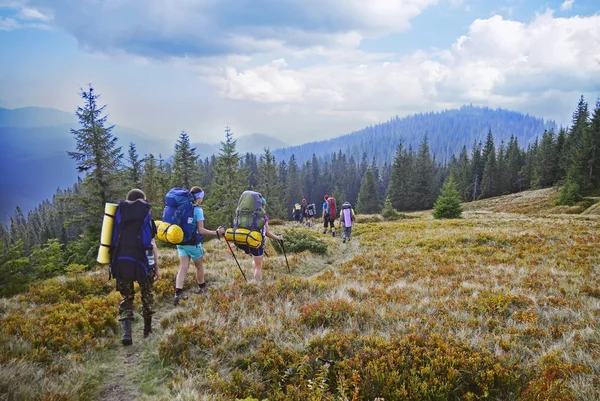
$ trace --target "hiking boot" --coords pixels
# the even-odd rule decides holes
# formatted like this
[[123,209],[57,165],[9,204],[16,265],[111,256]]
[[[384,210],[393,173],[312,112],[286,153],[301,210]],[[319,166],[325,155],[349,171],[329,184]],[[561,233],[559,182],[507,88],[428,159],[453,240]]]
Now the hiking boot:
[[209,289],[209,286],[206,284],[202,285],[204,286],[198,286],[197,293],[197,294],[202,295],[208,293]]
[[346,238],[344,237],[342,242],[345,243],[346,243]]
[[124,346],[133,344],[132,343],[131,320],[123,320],[122,323],[123,332],[122,343]]
[[323,234],[326,234],[326,229],[324,229],[323,232]]
[[147,338],[152,331],[152,317],[148,317],[150,318],[144,318],[144,329],[143,334],[144,332],[144,338]]
[[188,298],[188,296],[183,294],[178,294],[180,295],[175,295],[174,300],[174,305],[177,306],[181,300],[187,300]]

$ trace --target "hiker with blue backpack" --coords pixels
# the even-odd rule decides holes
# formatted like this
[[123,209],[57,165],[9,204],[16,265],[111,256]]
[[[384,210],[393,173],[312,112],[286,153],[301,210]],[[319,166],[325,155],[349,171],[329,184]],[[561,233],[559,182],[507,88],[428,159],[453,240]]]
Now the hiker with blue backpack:
[[[201,243],[203,236],[209,235],[218,237],[226,231],[221,227],[216,230],[209,230],[204,227],[204,214],[203,210],[200,206],[204,198],[204,191],[199,187],[195,186],[190,189],[188,194],[181,193],[182,188],[175,188],[170,191],[171,197],[167,193],[165,212],[163,215],[163,221],[174,221],[172,217],[167,216],[170,212],[169,207],[176,208],[172,213],[177,214],[176,210],[185,209],[184,215],[187,217],[181,223],[185,239],[187,232],[192,231],[191,237],[177,245],[177,249],[180,262],[180,267],[176,277],[174,305],[178,305],[181,300],[187,299],[187,296],[183,294],[183,290],[185,278],[192,260],[196,268],[196,280],[198,287],[198,294],[205,294],[208,290],[204,276],[204,272],[203,261],[204,251]],[[181,197],[190,197],[190,199],[182,202]],[[168,200],[173,198],[173,202]]]
[[110,253],[111,257],[110,268],[111,274],[116,280],[116,289],[122,294],[122,300],[119,306],[119,320],[122,324],[123,332],[122,345],[132,345],[132,339],[131,325],[134,317],[133,307],[134,297],[134,282],[138,282],[140,288],[142,304],[142,313],[144,320],[144,338],[152,332],[152,319],[154,299],[153,292],[154,281],[160,279],[160,274],[158,260],[158,253],[154,237],[156,233],[156,227],[151,217],[151,205],[146,200],[144,192],[138,189],[132,189],[127,195],[126,200],[119,202],[115,215]]
[[324,197],[323,210],[322,214],[323,218],[323,234],[326,234],[328,226],[329,225],[331,229],[331,233],[332,237],[336,236],[334,224],[337,214],[336,203],[336,199],[332,196],[326,194]]

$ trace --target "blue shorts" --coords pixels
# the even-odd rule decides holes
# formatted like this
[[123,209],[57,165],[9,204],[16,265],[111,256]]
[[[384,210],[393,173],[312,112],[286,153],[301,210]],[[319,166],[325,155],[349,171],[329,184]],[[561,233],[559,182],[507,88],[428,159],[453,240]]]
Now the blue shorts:
[[258,257],[263,256],[264,252],[264,245],[260,246],[262,247],[257,248],[253,248],[249,247],[245,249],[244,250],[245,253],[254,256]]
[[201,243],[195,245],[177,245],[177,248],[179,257],[184,257],[188,256],[192,259],[195,260],[199,259],[203,257],[204,253]]

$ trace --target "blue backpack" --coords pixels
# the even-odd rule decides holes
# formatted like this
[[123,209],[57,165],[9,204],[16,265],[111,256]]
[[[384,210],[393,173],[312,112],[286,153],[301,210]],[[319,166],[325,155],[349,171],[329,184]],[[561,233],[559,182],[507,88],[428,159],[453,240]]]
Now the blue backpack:
[[141,281],[147,277],[150,271],[147,252],[153,250],[152,241],[156,233],[156,227],[150,213],[151,206],[147,201],[139,199],[135,201],[121,201],[116,211],[111,244],[111,276],[119,280]]
[[173,188],[165,195],[165,207],[163,212],[162,221],[179,226],[183,232],[183,241],[178,245],[196,245],[201,242],[203,238],[197,231],[194,219],[194,209],[197,205],[194,205],[194,197],[189,190],[182,188]]

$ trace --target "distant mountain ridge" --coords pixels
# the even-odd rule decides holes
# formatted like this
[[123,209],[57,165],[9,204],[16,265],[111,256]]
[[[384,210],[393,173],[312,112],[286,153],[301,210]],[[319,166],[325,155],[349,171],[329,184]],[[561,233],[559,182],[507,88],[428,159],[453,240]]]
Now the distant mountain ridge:
[[313,153],[318,157],[327,156],[334,152],[342,151],[348,158],[352,155],[358,163],[365,152],[370,163],[374,156],[378,164],[392,163],[397,147],[400,142],[416,151],[421,143],[424,135],[428,136],[430,151],[435,154],[438,161],[448,160],[453,154],[457,155],[465,144],[470,152],[474,141],[483,141],[490,129],[492,133],[497,147],[502,140],[506,143],[513,134],[518,140],[519,146],[523,147],[534,142],[536,137],[541,137],[545,129],[557,129],[556,122],[513,111],[483,107],[469,106],[438,112],[420,113],[405,117],[395,117],[386,122],[370,126],[346,135],[327,140],[280,149],[273,152],[277,160],[288,160],[294,154],[297,162],[301,164],[312,158]]
[[[255,133],[255,134],[248,135],[237,137],[233,136],[236,141],[236,149],[239,154],[251,153],[260,154],[264,153],[264,148],[268,148],[272,150],[287,147],[288,144],[267,135]],[[200,143],[193,143],[191,147],[196,147],[196,154],[202,159],[216,155],[219,153],[221,147],[221,143],[212,144]]]

